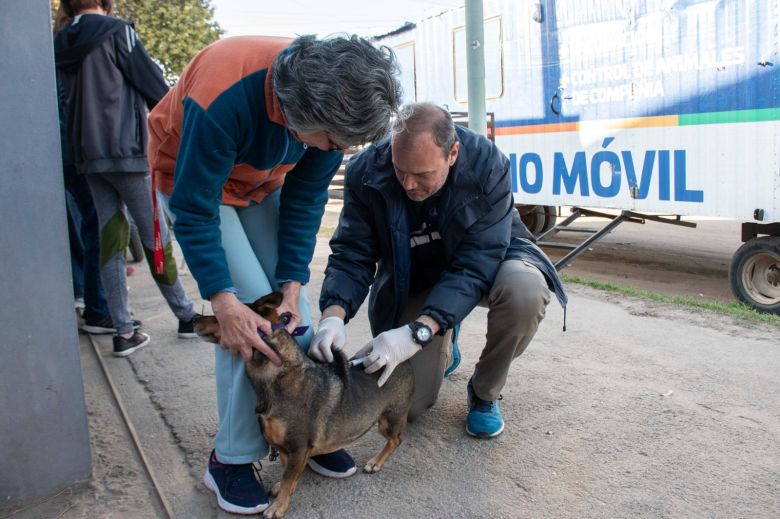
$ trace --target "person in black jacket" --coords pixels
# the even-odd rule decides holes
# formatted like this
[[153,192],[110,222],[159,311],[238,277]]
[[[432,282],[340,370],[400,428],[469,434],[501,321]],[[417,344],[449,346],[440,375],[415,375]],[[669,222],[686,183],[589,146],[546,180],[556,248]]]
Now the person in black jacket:
[[[129,224],[123,209],[126,205],[134,219],[149,259],[153,248],[153,208],[147,154],[147,112],[169,91],[160,69],[149,57],[132,26],[125,21],[109,16],[114,0],[61,0],[61,9],[70,21],[55,34],[54,45],[58,78],[63,89],[71,156],[79,173],[85,177],[94,201],[100,227],[100,272],[111,318],[85,324],[95,333],[116,333],[113,340],[115,356],[126,356],[149,343],[149,336],[135,330],[140,323],[132,319],[128,304],[124,251],[129,241]],[[154,277],[160,290],[179,322],[179,337],[196,337],[192,323],[196,313],[178,278],[167,231],[163,225],[162,238],[165,248],[166,272]]]
[[415,374],[415,394],[410,415],[411,420],[435,403],[444,373],[452,361],[451,330],[478,305],[489,307],[486,344],[467,387],[468,411],[466,431],[476,437],[495,437],[503,431],[504,422],[497,402],[511,362],[527,348],[544,316],[551,289],[564,307],[567,299],[553,265],[533,240],[514,207],[509,162],[493,143],[469,130],[455,126],[448,112],[434,105],[425,103],[405,106],[390,135],[352,158],[346,171],[343,209],[336,233],[330,243],[331,249],[320,298],[322,318],[308,353],[319,361],[333,361],[332,349],[341,349],[346,342],[345,323],[354,316],[370,289],[369,318],[374,337],[356,354],[369,374],[384,369],[377,382],[381,387],[399,363],[410,358]]
[[[97,324],[111,319],[100,276],[99,260],[100,254],[99,225],[97,215],[89,188],[83,176],[78,173],[69,153],[70,148],[66,135],[66,120],[63,103],[58,99],[64,185],[66,192],[66,204],[74,295],[77,301],[82,297],[83,311],[79,324],[80,329],[92,333],[99,330],[92,329]],[[58,87],[58,93],[63,90]]]

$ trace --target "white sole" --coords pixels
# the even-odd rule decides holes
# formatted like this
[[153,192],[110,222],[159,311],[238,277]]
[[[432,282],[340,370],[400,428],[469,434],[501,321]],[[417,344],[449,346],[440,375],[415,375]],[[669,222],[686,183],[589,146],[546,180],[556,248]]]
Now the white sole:
[[95,326],[85,324],[80,326],[80,330],[94,335],[111,334],[116,332],[116,328],[107,328]]
[[466,433],[473,437],[486,439],[495,437],[501,434],[504,430],[504,425],[502,424],[501,428],[496,432],[492,434],[482,433],[475,433],[469,430],[468,425],[466,427]]
[[346,472],[335,472],[325,468],[319,464],[314,460],[310,458],[308,462],[309,468],[316,473],[323,476],[338,479],[343,479],[351,476],[356,473],[357,467],[352,467],[352,468]]
[[220,508],[225,511],[231,513],[243,515],[252,515],[260,513],[269,507],[271,503],[266,503],[250,508],[234,505],[224,500],[219,491],[216,483],[207,468],[203,479],[204,485],[215,494]]
[[185,339],[197,339],[199,336],[195,333],[183,333],[179,332],[178,334],[178,338]]
[[[115,328],[108,328],[97,326],[89,325],[85,323],[79,327],[80,330],[94,335],[112,334],[117,332]],[[140,325],[133,324],[133,330],[138,330],[140,327]]]
[[143,342],[132,348],[119,352],[113,352],[113,356],[118,357],[124,357],[128,356],[134,352],[146,346],[150,343],[150,337],[147,337]]

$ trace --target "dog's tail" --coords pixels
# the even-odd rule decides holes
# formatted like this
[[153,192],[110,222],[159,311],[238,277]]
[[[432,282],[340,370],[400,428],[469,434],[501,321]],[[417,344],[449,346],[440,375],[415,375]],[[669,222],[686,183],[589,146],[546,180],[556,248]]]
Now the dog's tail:
[[333,351],[334,361],[328,365],[339,379],[343,381],[345,389],[350,386],[351,380],[350,368],[346,356],[340,351]]

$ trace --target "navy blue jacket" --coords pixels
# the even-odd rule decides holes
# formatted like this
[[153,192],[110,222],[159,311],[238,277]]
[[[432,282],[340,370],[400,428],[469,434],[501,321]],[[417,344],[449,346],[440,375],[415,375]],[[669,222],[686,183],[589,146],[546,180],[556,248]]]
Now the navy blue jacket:
[[[491,287],[501,262],[506,259],[522,259],[539,267],[562,306],[566,305],[567,297],[554,267],[523,224],[514,206],[508,160],[492,142],[464,128],[456,127],[460,145],[458,157],[441,192],[439,220],[447,267],[427,297],[421,313],[433,317],[445,331],[462,321],[474,308]],[[408,296],[411,260],[410,233],[405,204],[406,195],[395,176],[392,163],[390,139],[386,138],[353,157],[346,169],[343,209],[338,227],[330,243],[331,249],[320,299],[320,309],[336,304],[347,310],[347,321],[354,316],[371,288],[369,303],[369,318],[374,336],[399,325],[398,318]]]

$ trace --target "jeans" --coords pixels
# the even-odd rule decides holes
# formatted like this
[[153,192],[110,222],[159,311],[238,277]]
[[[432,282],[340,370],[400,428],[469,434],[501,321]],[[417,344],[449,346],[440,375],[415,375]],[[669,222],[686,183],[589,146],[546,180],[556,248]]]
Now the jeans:
[[92,196],[84,176],[77,173],[75,166],[64,166],[64,180],[67,193],[67,204],[73,278],[75,297],[83,296],[85,305],[84,318],[88,321],[98,320],[109,315],[109,311],[100,275],[100,262],[99,223]]
[[129,308],[126,277],[125,250],[129,242],[130,227],[124,211],[126,205],[138,229],[150,267],[158,288],[175,316],[180,320],[188,321],[197,314],[178,277],[172,245],[168,239],[167,227],[161,224],[161,236],[165,255],[166,273],[159,275],[154,273],[151,259],[153,247],[153,211],[150,176],[145,173],[118,172],[114,173],[91,173],[85,175],[94,200],[101,231],[100,275],[106,291],[108,305],[115,328],[119,334],[132,333],[133,321]]

